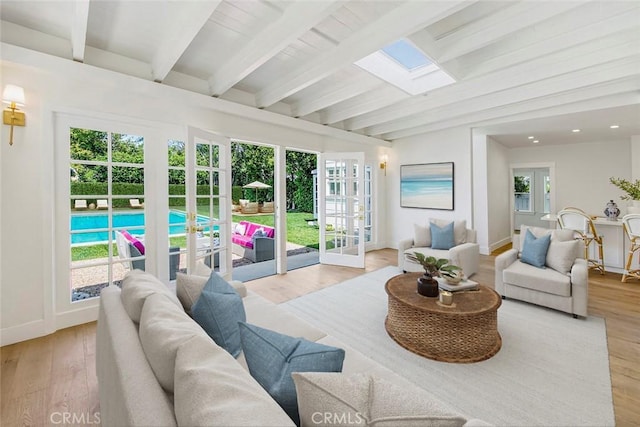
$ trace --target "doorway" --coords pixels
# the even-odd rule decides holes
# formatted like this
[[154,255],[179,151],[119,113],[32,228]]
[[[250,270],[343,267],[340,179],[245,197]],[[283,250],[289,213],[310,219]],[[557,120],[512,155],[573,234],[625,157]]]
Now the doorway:
[[512,218],[513,230],[519,232],[522,225],[533,226],[547,228],[551,225],[549,222],[541,219],[543,216],[552,212],[555,207],[553,202],[552,167],[532,165],[528,167],[512,167],[512,210],[513,214]]

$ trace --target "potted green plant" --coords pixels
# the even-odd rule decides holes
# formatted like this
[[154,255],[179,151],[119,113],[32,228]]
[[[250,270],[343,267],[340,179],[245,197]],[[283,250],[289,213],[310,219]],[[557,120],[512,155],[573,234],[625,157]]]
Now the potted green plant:
[[627,194],[621,196],[621,199],[630,201],[630,206],[628,206],[628,213],[640,213],[640,179],[633,181],[628,180],[620,178],[611,177],[610,182],[617,187]]
[[455,280],[462,277],[462,271],[460,267],[450,264],[448,259],[438,259],[432,256],[426,256],[419,252],[413,252],[415,253],[406,255],[408,259],[419,264],[423,267],[425,274],[417,280],[419,294],[428,297],[438,297],[438,283],[435,277],[441,277],[448,278]]

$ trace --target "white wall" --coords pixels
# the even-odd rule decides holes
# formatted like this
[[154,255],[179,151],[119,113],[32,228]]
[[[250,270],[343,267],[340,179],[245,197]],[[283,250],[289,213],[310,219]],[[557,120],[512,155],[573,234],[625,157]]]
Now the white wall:
[[[473,226],[472,192],[471,135],[469,128],[455,128],[426,135],[421,137],[401,139],[394,142],[394,150],[389,153],[389,164],[387,177],[388,201],[387,207],[388,241],[389,247],[397,248],[398,242],[402,239],[412,237],[414,232],[413,223],[426,224],[429,218],[455,219],[466,220],[469,227]],[[400,208],[400,165],[441,162],[454,162],[454,211],[406,208]]]
[[613,140],[600,142],[547,146],[541,146],[509,149],[508,155],[510,164],[523,163],[555,162],[555,175],[556,205],[557,209],[568,206],[578,207],[591,214],[602,215],[608,201],[612,199],[617,202],[623,215],[626,211],[626,203],[620,201],[619,197],[623,193],[609,182],[610,176],[631,179],[631,147],[630,140]]
[[510,175],[508,155],[508,149],[491,138],[487,138],[487,165],[488,175],[487,179],[488,197],[488,205],[487,209],[489,221],[488,238],[490,252],[510,242],[511,241],[510,208],[511,187],[510,182]]
[[[11,148],[7,143],[8,128],[3,125],[0,149],[0,233],[0,309],[1,345],[35,337],[55,331],[57,327],[67,326],[55,304],[55,269],[67,267],[53,265],[54,233],[52,229],[55,197],[53,154],[55,113],[59,112],[108,118],[135,125],[141,123],[156,130],[161,137],[155,140],[165,144],[167,139],[184,137],[185,124],[202,128],[230,137],[316,151],[364,151],[368,163],[378,165],[379,152],[374,140],[361,136],[344,133],[344,139],[337,138],[334,131],[318,125],[311,126],[267,112],[239,107],[224,101],[19,48],[3,45],[2,72],[2,87],[9,83],[23,86],[26,98],[26,128],[15,128],[15,143]],[[375,167],[377,182],[385,189],[380,169]],[[387,222],[382,208],[378,217],[381,225]],[[383,192],[377,201],[379,207],[385,203]],[[230,113],[221,112],[227,105]]]

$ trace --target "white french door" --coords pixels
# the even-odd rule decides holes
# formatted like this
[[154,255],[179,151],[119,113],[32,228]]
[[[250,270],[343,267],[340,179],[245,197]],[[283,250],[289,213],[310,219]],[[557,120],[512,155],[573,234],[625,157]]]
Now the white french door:
[[319,184],[320,259],[320,263],[346,266],[360,268],[364,268],[365,238],[364,162],[364,153],[324,153],[319,156],[318,164]]
[[220,274],[229,279],[231,278],[232,259],[231,254],[231,168],[230,139],[195,128],[189,127],[187,132],[186,161],[187,197],[186,235],[187,239],[187,267],[189,272],[193,271],[198,260],[202,260],[212,268],[217,269]]

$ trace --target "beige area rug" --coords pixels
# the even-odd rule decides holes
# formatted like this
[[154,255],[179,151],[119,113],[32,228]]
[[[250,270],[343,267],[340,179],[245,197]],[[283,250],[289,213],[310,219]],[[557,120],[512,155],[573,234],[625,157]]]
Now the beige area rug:
[[417,384],[439,400],[459,410],[464,414],[503,426],[614,426],[614,419],[605,324],[603,319],[592,316],[586,319],[574,319],[567,314],[521,302],[506,300],[498,311],[498,324],[503,343],[501,350],[489,360],[470,364],[455,364],[433,361],[408,352],[393,341],[383,329],[388,300],[383,286],[389,278],[401,273],[397,267],[387,267],[282,304],[282,307],[348,344],[357,350]]

